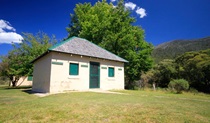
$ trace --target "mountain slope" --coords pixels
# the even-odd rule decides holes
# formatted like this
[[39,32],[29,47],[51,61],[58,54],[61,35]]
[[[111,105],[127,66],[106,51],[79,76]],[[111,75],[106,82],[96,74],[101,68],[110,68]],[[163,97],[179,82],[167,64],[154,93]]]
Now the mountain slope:
[[210,48],[210,37],[206,37],[204,38],[189,40],[176,40],[168,42],[161,44],[156,47],[155,48],[152,53],[153,58],[154,58],[156,63],[164,59],[172,59],[179,55],[180,55],[186,52],[195,51],[204,50]]

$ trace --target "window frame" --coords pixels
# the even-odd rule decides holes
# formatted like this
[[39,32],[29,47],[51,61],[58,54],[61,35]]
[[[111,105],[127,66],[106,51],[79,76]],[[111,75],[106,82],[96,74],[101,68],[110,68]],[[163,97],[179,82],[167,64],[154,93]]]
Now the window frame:
[[[69,75],[72,76],[78,76],[79,74],[79,63],[69,63]],[[77,65],[77,71],[75,73],[75,70],[71,70],[74,68],[72,68],[73,66],[71,65]]]
[[34,76],[30,75],[27,77],[27,81],[33,81],[33,77]]
[[[115,77],[115,68],[113,67],[108,67],[108,77],[112,78]],[[111,70],[113,73],[110,73]]]

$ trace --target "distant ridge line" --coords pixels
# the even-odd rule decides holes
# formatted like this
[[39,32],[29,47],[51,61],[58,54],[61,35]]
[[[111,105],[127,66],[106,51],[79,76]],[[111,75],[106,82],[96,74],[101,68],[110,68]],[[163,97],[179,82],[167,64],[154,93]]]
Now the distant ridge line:
[[192,40],[186,39],[187,40],[182,39],[178,40],[174,40],[167,42],[161,44],[155,47],[152,53],[153,59],[154,57],[156,64],[164,59],[173,59],[179,55],[180,55],[186,52],[195,51],[205,50],[210,48],[210,36],[207,37],[195,39],[190,39]]

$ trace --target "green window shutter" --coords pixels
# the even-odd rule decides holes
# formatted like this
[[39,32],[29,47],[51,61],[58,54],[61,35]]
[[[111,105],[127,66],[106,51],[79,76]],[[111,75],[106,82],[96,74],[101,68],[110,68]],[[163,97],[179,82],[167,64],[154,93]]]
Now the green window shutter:
[[114,68],[113,67],[109,67],[108,70],[108,77],[114,77]]
[[34,80],[33,79],[33,76],[28,76],[27,80],[30,81]]
[[69,68],[70,66],[69,71],[69,75],[78,75],[79,71],[79,65],[75,63],[70,63],[70,64]]

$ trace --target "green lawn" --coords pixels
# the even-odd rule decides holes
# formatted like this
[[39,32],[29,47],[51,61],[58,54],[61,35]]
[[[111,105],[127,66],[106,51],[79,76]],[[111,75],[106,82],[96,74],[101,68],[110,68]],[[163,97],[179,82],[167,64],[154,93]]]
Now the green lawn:
[[71,92],[63,94],[57,94],[44,97],[38,97],[32,94],[28,94],[20,89],[7,89],[4,87],[0,86],[0,122],[126,122],[143,122],[150,123],[156,122],[162,123],[164,122],[169,123],[173,122],[184,123],[184,122],[188,123],[197,122],[206,123],[210,122],[210,95],[202,94],[197,94],[195,95],[190,93],[178,94],[172,94],[168,92],[158,91],[155,92],[151,91],[119,91],[126,94],[122,95],[116,94],[106,94],[90,92]]

